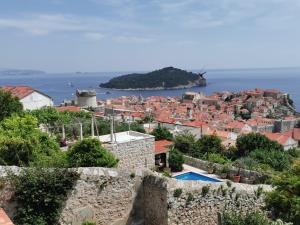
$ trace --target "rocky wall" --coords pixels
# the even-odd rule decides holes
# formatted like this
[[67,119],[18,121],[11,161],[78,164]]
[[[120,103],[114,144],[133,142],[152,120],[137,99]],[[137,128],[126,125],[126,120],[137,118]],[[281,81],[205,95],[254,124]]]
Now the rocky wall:
[[148,138],[141,140],[136,140],[128,142],[122,143],[118,143],[107,145],[106,148],[110,151],[120,160],[118,164],[118,168],[121,169],[130,170],[138,168],[147,168],[151,169],[155,167],[155,156],[154,149],[155,151],[154,141],[154,137],[152,138]]
[[[254,171],[247,170],[243,169],[239,169],[235,167],[231,167],[228,176],[231,177],[235,175],[239,172],[241,177],[241,182],[246,182],[246,177],[248,181],[249,180],[250,180],[255,183],[259,183],[267,179],[267,176],[261,173]],[[184,155],[185,163],[186,164],[203,170],[207,170],[208,164],[210,164],[210,162],[204,160],[198,159],[188,156]],[[213,164],[216,169],[216,174],[219,174],[219,170],[225,165],[223,165],[215,163]]]

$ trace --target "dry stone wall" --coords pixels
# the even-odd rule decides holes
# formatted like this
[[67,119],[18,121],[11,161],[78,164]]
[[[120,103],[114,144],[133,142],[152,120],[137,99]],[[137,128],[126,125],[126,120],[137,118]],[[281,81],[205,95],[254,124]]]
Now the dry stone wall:
[[[126,172],[114,169],[100,168],[77,168],[76,171],[81,175],[73,190],[69,192],[68,196],[61,214],[60,221],[62,225],[80,225],[84,221],[94,221],[99,225],[186,225],[190,224],[197,225],[217,225],[218,219],[218,213],[223,211],[224,209],[243,210],[257,209],[263,206],[263,195],[260,195],[258,190],[260,186],[254,185],[227,183],[226,182],[216,183],[210,183],[198,181],[181,181],[165,177],[147,170],[138,170],[130,172]],[[8,186],[0,187],[0,207],[2,207],[8,212],[10,217],[13,217],[14,209],[14,204],[9,201],[14,192]],[[0,176],[5,176],[6,170],[11,167],[0,167]],[[183,192],[179,195],[174,197],[174,192],[179,189]],[[268,186],[261,186],[266,192],[272,189]],[[13,167],[13,172],[18,173],[20,169]]]
[[110,151],[120,160],[118,164],[118,168],[121,169],[130,170],[138,168],[146,168],[150,169],[154,168],[155,164],[154,141],[154,137],[149,137],[151,138],[147,138],[140,140],[136,140],[128,142],[110,144],[106,146],[105,147]]

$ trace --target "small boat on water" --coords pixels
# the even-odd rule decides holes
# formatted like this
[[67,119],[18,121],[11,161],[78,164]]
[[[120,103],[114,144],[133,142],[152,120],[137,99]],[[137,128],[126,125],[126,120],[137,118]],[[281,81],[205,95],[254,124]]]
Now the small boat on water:
[[74,87],[73,83],[72,82],[68,82],[68,86],[70,87]]
[[110,94],[112,93],[108,91],[106,92],[104,93],[106,94]]

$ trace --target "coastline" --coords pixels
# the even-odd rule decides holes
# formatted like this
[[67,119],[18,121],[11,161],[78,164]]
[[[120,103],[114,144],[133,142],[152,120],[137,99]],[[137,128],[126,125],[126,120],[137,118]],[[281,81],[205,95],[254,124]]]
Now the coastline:
[[107,88],[99,86],[101,87],[99,88],[110,90],[127,91],[147,91],[164,90],[175,90],[186,89],[196,87],[203,87],[207,86],[206,84],[204,85],[182,85],[174,87],[168,87],[170,88],[164,87],[148,88],[131,88],[125,89],[111,88]]

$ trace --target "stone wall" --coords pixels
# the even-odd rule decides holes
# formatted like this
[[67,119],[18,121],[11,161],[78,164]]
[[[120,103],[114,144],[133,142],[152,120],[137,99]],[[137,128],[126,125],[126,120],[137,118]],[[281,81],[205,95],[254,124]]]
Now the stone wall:
[[143,189],[144,187],[145,219],[145,225],[168,225],[167,196],[168,195],[167,190],[167,180],[156,176],[147,176],[144,178],[144,182]]
[[[236,184],[231,182],[209,183],[201,181],[182,181],[168,178],[149,175],[144,178],[145,210],[145,225],[201,225],[218,225],[218,215],[225,210],[229,210],[238,211],[236,210],[248,211],[262,208],[264,205],[264,197],[259,190],[261,188],[265,191],[270,191],[272,187],[265,185],[258,185]],[[173,196],[177,189],[183,192],[178,196]],[[203,189],[207,190],[207,194],[204,190]]]
[[[257,192],[259,186],[255,185],[238,184],[222,182],[220,183],[210,183],[198,181],[181,181],[174,179],[165,177],[147,170],[138,170],[134,172],[126,172],[114,169],[98,168],[79,168],[75,170],[81,175],[74,188],[69,194],[62,211],[60,221],[62,225],[80,225],[85,220],[94,221],[99,225],[172,225],[176,224],[185,225],[190,224],[213,225],[217,225],[218,213],[227,208],[235,210],[243,209],[244,210],[257,209],[263,206],[263,198]],[[8,187],[2,187],[0,190],[0,206],[6,210],[12,219],[14,210],[14,204],[8,200],[12,197],[12,190]],[[5,170],[12,167],[0,167],[0,175],[5,177]],[[182,194],[174,198],[174,193],[176,189],[182,189]],[[272,189],[268,186],[262,186],[266,192]],[[204,195],[202,190],[209,186],[208,192]],[[14,167],[13,173],[18,173],[20,169]]]
[[154,141],[154,137],[151,137],[140,140],[134,140],[129,142],[119,143],[115,143],[104,146],[110,151],[120,160],[118,164],[118,169],[123,169],[130,170],[138,168],[146,168],[151,169],[155,167],[155,155],[154,151],[155,151]]
[[[178,181],[169,183],[168,192],[168,224],[193,225],[197,224],[206,225],[219,225],[218,216],[220,214],[226,210],[241,211],[245,212],[262,208],[264,205],[263,197],[258,190],[258,186],[242,184],[226,183],[212,183],[208,184],[204,182],[196,181]],[[176,189],[182,190],[180,197],[175,197],[174,193]],[[260,186],[266,191],[270,190],[270,186]]]
[[[228,176],[231,177],[235,175],[239,172],[241,177],[241,181],[242,183],[247,180],[250,180],[254,182],[255,183],[259,183],[266,180],[268,178],[267,175],[254,171],[247,170],[243,169],[239,169],[235,167],[231,167]],[[203,170],[207,170],[208,164],[210,164],[210,162],[184,155],[185,163],[186,164]],[[224,165],[213,163],[213,164],[216,169],[216,174],[220,175],[219,172],[219,171]]]

